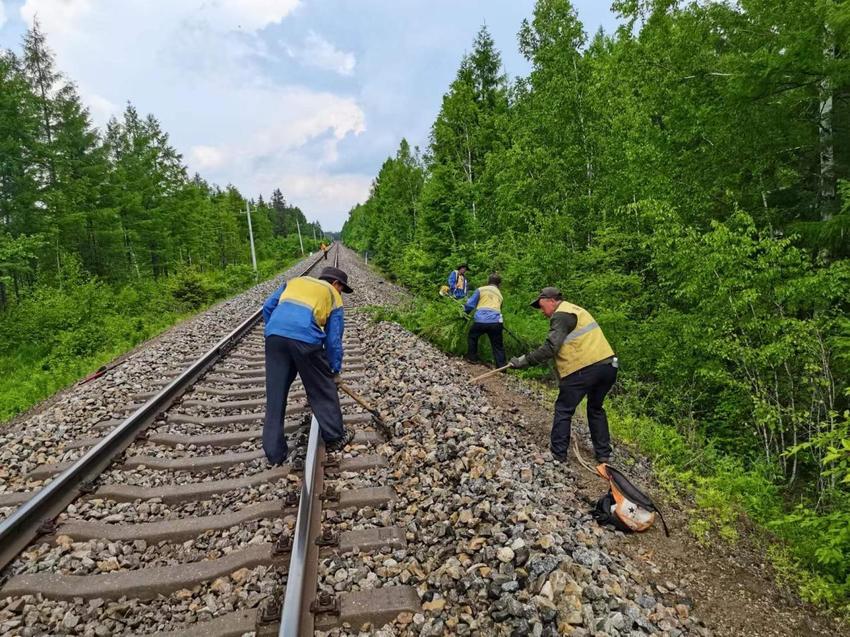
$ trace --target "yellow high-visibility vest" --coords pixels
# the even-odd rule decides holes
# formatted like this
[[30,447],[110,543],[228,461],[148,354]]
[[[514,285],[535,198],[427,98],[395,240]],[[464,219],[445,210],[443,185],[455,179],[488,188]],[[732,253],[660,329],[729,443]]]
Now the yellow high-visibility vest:
[[458,271],[455,271],[456,275],[456,280],[454,288],[457,290],[464,290],[466,285],[466,281],[465,276]]
[[290,303],[306,308],[310,310],[317,325],[324,328],[331,311],[344,305],[341,295],[335,287],[326,281],[307,276],[294,278],[287,282],[286,286],[279,299],[279,304]]
[[479,298],[476,309],[490,309],[500,311],[503,300],[501,292],[496,286],[489,285],[478,288]]
[[577,324],[573,331],[568,334],[555,357],[556,366],[561,379],[578,370],[613,356],[614,352],[604,335],[601,329],[589,312],[574,304],[564,301],[556,308],[555,313],[561,312],[574,314],[577,318]]

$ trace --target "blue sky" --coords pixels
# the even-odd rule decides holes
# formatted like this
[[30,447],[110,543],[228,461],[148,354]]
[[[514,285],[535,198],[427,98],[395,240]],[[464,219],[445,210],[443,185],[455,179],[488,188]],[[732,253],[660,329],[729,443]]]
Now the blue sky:
[[[267,195],[276,187],[329,230],[340,228],[351,206],[367,197],[369,186],[385,157],[394,153],[402,136],[415,145],[424,146],[442,97],[482,23],[487,25],[501,52],[509,76],[525,75],[529,67],[517,51],[516,35],[523,18],[531,16],[534,0],[0,0],[0,47],[18,50],[22,34],[37,14],[62,71],[76,83],[98,126],[120,113],[129,100],[141,111],[155,114],[191,170],[220,185],[234,184],[247,196]],[[588,33],[617,26],[604,0],[573,0]]]

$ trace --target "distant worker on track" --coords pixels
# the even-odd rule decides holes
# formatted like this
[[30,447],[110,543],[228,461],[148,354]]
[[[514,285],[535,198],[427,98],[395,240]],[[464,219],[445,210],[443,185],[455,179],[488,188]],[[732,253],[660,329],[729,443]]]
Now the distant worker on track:
[[481,335],[486,334],[490,342],[496,367],[503,367],[506,359],[503,341],[503,320],[501,309],[503,298],[499,288],[502,279],[497,273],[491,273],[488,278],[488,284],[477,289],[465,304],[464,308],[467,313],[475,311],[468,336],[467,361],[478,362],[478,342]]
[[326,242],[323,241],[320,246],[321,249],[323,253],[323,257],[326,261],[328,256],[329,247]]
[[609,462],[612,452],[607,418],[603,405],[604,398],[616,381],[618,360],[599,326],[588,311],[564,300],[558,287],[545,287],[531,306],[541,310],[550,321],[549,333],[545,342],[537,349],[523,356],[511,358],[511,367],[520,368],[540,364],[554,357],[560,380],[558,397],[555,405],[550,447],[554,460],[566,463],[569,448],[572,418],[581,400],[587,395],[587,420],[596,458],[599,463]]
[[459,265],[457,269],[451,272],[448,278],[448,282],[449,292],[453,298],[462,299],[467,296],[468,284],[466,276],[468,269],[468,267],[466,263]]
[[263,317],[265,324],[266,413],[263,431],[263,448],[269,462],[274,465],[282,464],[289,453],[283,427],[288,392],[297,374],[301,377],[310,407],[318,421],[322,437],[328,451],[342,450],[351,440],[354,433],[344,427],[336,383],[342,367],[344,320],[342,292],[352,293],[345,271],[331,267],[325,267],[318,278],[306,276],[294,278],[286,282],[267,299],[263,307]]

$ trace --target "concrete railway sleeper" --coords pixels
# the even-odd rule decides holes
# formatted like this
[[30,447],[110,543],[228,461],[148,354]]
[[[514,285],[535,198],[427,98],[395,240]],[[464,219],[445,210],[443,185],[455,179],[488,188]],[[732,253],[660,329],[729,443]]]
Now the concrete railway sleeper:
[[[132,403],[92,426],[87,437],[65,441],[65,460],[36,466],[24,475],[34,490],[0,494],[0,506],[20,507],[0,523],[0,599],[11,609],[54,617],[53,621],[22,635],[60,630],[72,633],[88,621],[96,634],[232,635],[241,633],[307,635],[344,623],[377,625],[420,607],[413,587],[397,586],[370,592],[356,591],[318,595],[319,561],[340,554],[377,554],[406,548],[406,532],[391,524],[390,508],[398,495],[381,481],[393,467],[383,451],[384,433],[373,428],[373,417],[348,397],[341,398],[345,423],[358,429],[344,456],[326,453],[299,382],[291,390],[284,427],[293,450],[285,466],[269,468],[260,447],[264,409],[263,341],[257,312],[186,370],[170,373],[149,383],[162,389],[126,394]],[[346,344],[345,379],[355,388],[368,369],[365,344],[358,339],[358,323],[367,320],[355,311],[349,314]],[[384,524],[366,523],[338,530],[333,520],[354,518],[362,511],[384,511]],[[310,263],[305,272],[327,263],[321,259]]]

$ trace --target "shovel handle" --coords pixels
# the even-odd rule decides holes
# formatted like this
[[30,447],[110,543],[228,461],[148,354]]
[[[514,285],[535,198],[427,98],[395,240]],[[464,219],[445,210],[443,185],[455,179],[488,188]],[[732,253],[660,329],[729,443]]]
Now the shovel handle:
[[473,378],[471,380],[472,383],[488,378],[497,374],[512,367],[509,363],[508,365],[503,366],[480,375]]
[[344,383],[341,382],[337,384],[339,388],[357,402],[363,408],[370,412],[375,412],[375,409],[370,405],[361,397],[357,394]]

